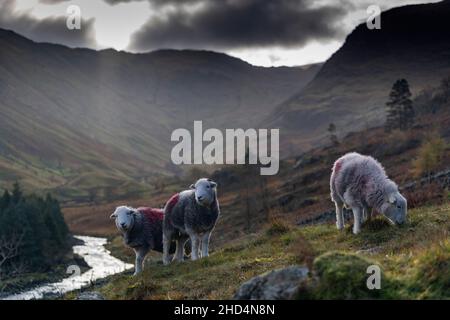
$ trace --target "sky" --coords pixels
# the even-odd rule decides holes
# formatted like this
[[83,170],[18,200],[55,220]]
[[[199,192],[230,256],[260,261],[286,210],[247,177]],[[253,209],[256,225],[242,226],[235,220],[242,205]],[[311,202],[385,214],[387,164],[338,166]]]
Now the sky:
[[[296,66],[325,61],[342,45],[346,37],[357,25],[366,21],[369,16],[366,9],[372,5],[378,5],[382,11],[398,6],[440,1],[408,0],[232,0],[0,0],[0,28],[9,29],[36,41],[56,43],[74,47],[86,47],[94,49],[112,48],[132,52],[145,52],[161,49],[192,49],[220,51],[239,58],[257,66]],[[67,10],[70,5],[77,5],[81,11],[81,30],[69,30],[66,25]]]

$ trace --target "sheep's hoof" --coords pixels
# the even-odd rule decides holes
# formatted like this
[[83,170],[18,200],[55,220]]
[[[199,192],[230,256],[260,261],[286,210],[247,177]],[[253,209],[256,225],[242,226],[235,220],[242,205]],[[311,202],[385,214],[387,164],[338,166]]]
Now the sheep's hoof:
[[336,226],[339,231],[342,231],[344,229],[344,225],[339,225],[341,224],[336,223]]

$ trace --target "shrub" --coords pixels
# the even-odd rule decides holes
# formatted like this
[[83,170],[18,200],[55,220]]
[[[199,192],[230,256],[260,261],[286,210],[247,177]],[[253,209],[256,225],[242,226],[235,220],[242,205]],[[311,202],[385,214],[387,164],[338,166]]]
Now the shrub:
[[290,231],[291,228],[289,224],[280,218],[271,218],[271,222],[268,229],[266,230],[267,234],[271,236],[274,235],[278,235],[283,234],[289,231]]
[[433,134],[426,139],[419,149],[417,158],[413,162],[413,172],[416,177],[429,176],[435,172],[441,164],[447,148],[447,145],[444,139],[437,135]]
[[367,273],[367,268],[375,263],[355,254],[332,251],[320,256],[314,260],[313,271],[315,277],[304,283],[299,291],[298,298],[301,299],[362,299],[389,298],[391,294],[392,290],[390,290],[391,284],[389,280],[381,273],[381,289],[369,290],[367,286],[367,279],[371,275]]

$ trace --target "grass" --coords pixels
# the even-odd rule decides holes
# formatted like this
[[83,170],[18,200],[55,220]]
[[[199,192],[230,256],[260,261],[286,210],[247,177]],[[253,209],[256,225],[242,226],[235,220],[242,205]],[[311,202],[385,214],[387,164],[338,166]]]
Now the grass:
[[[312,275],[301,288],[297,297],[304,299],[393,299],[450,299],[450,243],[448,239],[450,228],[450,204],[441,206],[410,210],[409,223],[402,227],[390,226],[379,217],[366,224],[359,235],[352,235],[350,225],[342,232],[338,232],[333,224],[325,224],[296,228],[281,227],[277,221],[268,227],[266,232],[256,235],[249,235],[212,253],[208,258],[192,262],[176,263],[166,267],[153,259],[148,263],[144,272],[140,276],[121,275],[115,276],[105,285],[98,290],[109,299],[230,299],[241,284],[252,277],[273,269],[294,265],[308,265],[312,270]],[[366,286],[367,275],[366,270],[370,264],[378,264],[382,270],[381,290],[368,290]]]

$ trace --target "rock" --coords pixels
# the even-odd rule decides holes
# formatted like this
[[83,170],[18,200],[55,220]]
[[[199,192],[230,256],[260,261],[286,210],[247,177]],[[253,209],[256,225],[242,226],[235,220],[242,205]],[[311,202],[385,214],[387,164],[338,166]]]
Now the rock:
[[234,299],[239,300],[287,300],[292,298],[297,291],[300,284],[307,276],[309,272],[308,268],[295,266],[291,266],[286,268],[274,270],[255,277],[244,283],[243,283],[234,296]]
[[83,292],[78,295],[77,300],[105,300],[105,298],[98,292],[92,291],[94,292]]

